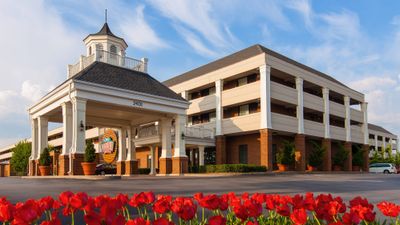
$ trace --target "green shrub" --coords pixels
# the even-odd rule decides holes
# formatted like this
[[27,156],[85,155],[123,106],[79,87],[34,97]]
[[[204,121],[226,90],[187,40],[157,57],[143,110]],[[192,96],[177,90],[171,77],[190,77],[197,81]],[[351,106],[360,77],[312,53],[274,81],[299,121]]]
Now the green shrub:
[[47,147],[45,148],[44,148],[42,153],[40,155],[39,162],[40,166],[50,166],[51,162],[51,158],[49,153],[49,149]]
[[138,171],[139,174],[144,174],[148,175],[150,173],[151,169],[149,168],[139,168]]
[[363,154],[364,152],[360,147],[356,147],[356,152],[353,154],[352,159],[352,165],[355,166],[363,166],[363,162],[364,162],[363,158]]
[[12,150],[13,153],[10,162],[13,171],[14,171],[19,175],[26,175],[28,171],[28,168],[29,158],[31,154],[31,143],[30,143],[25,140],[17,143],[15,147]]
[[314,167],[318,167],[321,165],[322,165],[324,154],[326,150],[323,146],[314,141],[312,141],[313,149],[310,153],[309,157],[308,162],[309,165]]
[[333,165],[340,166],[344,167],[344,164],[348,157],[348,150],[345,149],[344,145],[340,144],[339,147],[338,151],[336,153],[333,157]]
[[257,172],[266,172],[267,170],[266,166],[261,166],[249,164],[220,164],[218,165],[209,165],[196,167],[192,167],[190,170],[194,173],[238,173]]
[[282,148],[280,148],[276,156],[276,159],[278,164],[289,165],[293,164],[295,159],[295,144],[292,142],[288,141],[284,141],[283,144]]
[[96,154],[94,146],[92,142],[91,141],[87,141],[86,144],[85,152],[84,157],[84,162],[90,163],[95,162],[96,158]]

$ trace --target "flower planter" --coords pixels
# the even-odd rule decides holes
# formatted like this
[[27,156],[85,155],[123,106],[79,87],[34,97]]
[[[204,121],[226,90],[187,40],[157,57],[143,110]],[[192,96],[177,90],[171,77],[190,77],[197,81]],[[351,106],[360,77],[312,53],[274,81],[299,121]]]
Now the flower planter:
[[289,166],[284,164],[277,164],[278,166],[279,171],[289,171]]
[[342,167],[337,165],[334,165],[333,167],[333,171],[342,171]]
[[359,166],[352,166],[352,171],[358,171],[358,173],[361,169],[361,167]]
[[318,168],[313,166],[307,165],[308,172],[309,171],[318,171]]
[[39,166],[40,175],[43,176],[49,176],[50,174],[50,166]]
[[82,166],[84,175],[95,175],[96,167],[96,163],[94,162],[82,162],[81,164]]

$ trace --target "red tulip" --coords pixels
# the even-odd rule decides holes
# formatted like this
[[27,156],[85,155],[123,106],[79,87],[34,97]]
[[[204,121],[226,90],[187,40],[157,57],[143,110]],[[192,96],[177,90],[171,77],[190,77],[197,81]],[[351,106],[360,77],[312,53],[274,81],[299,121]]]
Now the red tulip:
[[214,194],[209,195],[205,196],[198,201],[201,207],[211,210],[215,210],[219,208],[220,202],[220,200],[218,196]]
[[165,218],[161,217],[163,218],[160,218],[156,219],[153,223],[153,225],[174,225],[174,223],[170,221]]
[[399,214],[399,207],[395,204],[390,202],[384,201],[377,204],[377,206],[382,213],[386,216],[391,217],[397,217]]
[[127,225],[151,225],[150,221],[148,220],[143,219],[143,218],[140,217],[132,220],[127,221],[126,224]]
[[282,216],[289,217],[290,215],[290,209],[288,205],[287,204],[283,204],[276,207],[276,212]]
[[307,220],[307,214],[305,210],[306,209],[294,209],[291,215],[290,216],[291,219],[295,225],[301,225],[306,224]]
[[88,201],[89,198],[87,194],[83,192],[79,192],[70,197],[70,205],[75,209],[83,209],[86,205]]
[[170,211],[172,198],[171,196],[159,196],[157,201],[153,204],[153,211],[157,213],[162,214],[166,213]]
[[64,191],[66,192],[62,192],[59,196],[59,199],[61,203],[65,206],[65,205],[69,205],[70,201],[70,198],[74,195],[73,193],[69,191]]
[[187,198],[179,197],[172,202],[171,206],[171,210],[175,213],[182,219],[186,221],[193,219],[196,214],[197,210],[197,205],[194,204],[191,198]]
[[102,223],[102,222],[101,218],[99,214],[93,211],[88,212],[85,216],[84,214],[84,220],[87,225],[101,225]]
[[14,213],[15,209],[15,206],[13,205],[4,198],[1,198],[0,201],[0,222],[7,222],[12,220],[13,218]]
[[208,221],[208,225],[226,225],[226,218],[222,217],[224,216],[219,215],[211,217]]

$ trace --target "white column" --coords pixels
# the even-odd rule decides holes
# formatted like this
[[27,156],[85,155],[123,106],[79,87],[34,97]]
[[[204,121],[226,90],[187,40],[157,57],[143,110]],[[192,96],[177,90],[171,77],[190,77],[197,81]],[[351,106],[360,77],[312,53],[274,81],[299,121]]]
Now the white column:
[[378,136],[376,133],[374,136],[375,141],[374,139],[375,143],[375,151],[378,151],[378,146],[379,148],[378,143]]
[[369,137],[368,126],[368,112],[367,108],[368,104],[369,103],[365,102],[361,104],[361,109],[363,113],[363,128],[362,126],[364,138],[364,144],[366,145],[370,144],[368,142]]
[[36,156],[38,160],[40,158],[40,154],[43,152],[44,148],[48,147],[48,120],[46,117],[42,116],[38,117],[38,153]]
[[205,146],[198,146],[199,152],[199,165],[202,166],[204,165],[204,154]]
[[392,138],[389,138],[389,142],[391,149],[390,149],[392,152],[393,148],[393,142],[392,144],[393,140]]
[[86,117],[86,100],[74,98],[72,100],[72,110],[73,126],[72,149],[71,153],[79,153],[83,154],[85,149],[85,139]]
[[351,142],[351,119],[350,102],[350,97],[348,96],[344,96],[345,115],[345,122],[346,138],[346,142]]
[[261,129],[270,128],[272,128],[271,117],[271,102],[270,81],[270,70],[271,70],[270,66],[266,65],[263,65],[259,67],[260,75],[260,93],[261,123],[260,125]]
[[132,161],[136,160],[136,150],[135,145],[132,138],[133,132],[132,130],[137,128],[128,127],[127,130],[128,137],[127,138],[127,150],[126,161]]
[[171,158],[172,154],[171,149],[171,124],[172,120],[169,118],[163,118],[161,121],[161,131],[162,135],[161,139],[162,145],[162,151],[160,159],[161,158]]
[[65,102],[61,104],[62,109],[63,123],[63,139],[62,150],[61,155],[68,155],[71,149],[72,145],[72,104],[69,102]]
[[222,96],[223,84],[223,80],[218,80],[216,81],[215,82],[215,87],[216,93],[215,91],[216,101],[216,136],[221,135],[222,135],[222,120],[223,116],[222,103]]
[[37,157],[38,153],[38,119],[31,119],[31,155],[29,159],[31,160],[35,160],[39,157]]
[[126,160],[126,129],[127,128],[123,127],[119,129],[118,130],[119,137],[118,140],[119,144],[118,145],[118,162],[121,162]]
[[174,157],[187,157],[186,154],[185,139],[184,135],[185,135],[186,115],[179,115],[179,114],[175,116],[175,138],[174,153]]
[[386,137],[384,136],[383,135],[382,140],[383,150],[386,150]]
[[296,113],[298,121],[298,133],[300,134],[304,134],[304,111],[303,92],[303,79],[299,77],[296,78],[296,82],[297,96],[298,96],[297,101],[297,113]]
[[329,139],[330,137],[330,106],[329,93],[329,89],[327,88],[323,88],[322,91],[323,95],[324,107],[323,121],[324,125],[324,138]]
[[156,156],[155,151],[155,146],[151,145],[152,146],[149,146],[151,154],[151,160],[150,171],[149,175],[154,175],[156,174],[155,161]]

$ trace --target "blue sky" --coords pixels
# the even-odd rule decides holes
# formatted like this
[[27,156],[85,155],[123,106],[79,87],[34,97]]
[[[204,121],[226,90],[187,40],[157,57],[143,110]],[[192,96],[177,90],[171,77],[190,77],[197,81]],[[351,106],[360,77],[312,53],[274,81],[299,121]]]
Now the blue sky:
[[2,0],[0,4],[0,26],[2,30],[0,41],[3,45],[3,53],[0,57],[0,127],[0,146],[13,143],[17,140],[30,136],[30,126],[27,108],[48,91],[66,79],[66,66],[78,62],[79,55],[85,53],[83,38],[99,30],[104,22],[104,9],[108,8],[108,21],[113,33],[126,39],[129,46],[127,55],[137,58],[145,57],[149,58],[149,73],[162,81],[179,74],[239,50],[258,43],[330,75],[361,92],[365,93],[369,106],[369,121],[384,126],[396,134],[400,133],[400,15],[400,1],[386,1],[383,5],[379,0],[351,1],[347,0],[331,1],[281,0],[254,0],[182,1],[178,0],[108,1],[89,0],[53,1],[40,0],[26,1]]

